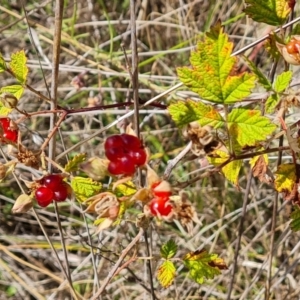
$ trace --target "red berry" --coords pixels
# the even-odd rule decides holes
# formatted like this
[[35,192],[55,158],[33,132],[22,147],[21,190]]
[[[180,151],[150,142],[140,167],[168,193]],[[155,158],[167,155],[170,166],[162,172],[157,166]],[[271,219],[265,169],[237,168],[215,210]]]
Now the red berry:
[[45,176],[42,181],[42,184],[48,188],[54,191],[62,182],[62,177],[60,175],[54,174],[50,174],[52,175]]
[[153,194],[157,197],[164,198],[168,198],[170,197],[172,193],[170,184],[166,181],[162,180],[164,181],[159,181],[152,184],[151,187]]
[[122,174],[130,175],[134,173],[135,171],[135,165],[130,156],[128,155],[124,155],[120,160],[122,168]]
[[127,151],[134,151],[138,150],[142,147],[141,142],[137,137],[132,135],[126,134],[121,134],[121,137],[123,141],[124,146]]
[[69,192],[69,185],[66,183],[61,183],[54,191],[54,195],[53,200],[58,202],[63,201],[65,201],[68,196]]
[[118,175],[122,174],[122,165],[120,161],[121,160],[116,160],[118,161],[111,161],[108,166],[108,172],[113,175]]
[[109,137],[108,137],[105,142],[104,145],[105,150],[109,150],[108,149],[113,147],[116,148],[122,148],[124,146],[123,141],[120,135],[113,135]]
[[298,39],[292,38],[288,44],[286,46],[287,52],[290,54],[298,54],[300,51],[300,41],[296,40]]
[[11,142],[16,143],[18,138],[18,130],[15,129],[10,127],[11,121],[9,118],[0,118],[0,126],[2,127],[0,131],[0,132],[2,136],[0,136],[0,140],[5,143],[7,142]]
[[54,194],[52,190],[46,187],[42,186],[35,191],[35,197],[38,203],[41,207],[45,207],[49,205],[52,202]]
[[173,206],[168,202],[169,198],[165,198],[155,197],[157,198],[153,198],[150,203],[149,206],[151,213],[155,216],[159,215],[164,216],[166,216],[170,214],[173,208]]
[[147,157],[146,153],[144,149],[140,149],[136,151],[129,151],[128,155],[131,157],[135,165],[141,166],[145,164]]
[[122,157],[123,155],[124,157],[124,151],[123,147],[115,148],[117,147],[110,147],[112,148],[108,148],[105,152],[106,157],[111,161],[115,161]]

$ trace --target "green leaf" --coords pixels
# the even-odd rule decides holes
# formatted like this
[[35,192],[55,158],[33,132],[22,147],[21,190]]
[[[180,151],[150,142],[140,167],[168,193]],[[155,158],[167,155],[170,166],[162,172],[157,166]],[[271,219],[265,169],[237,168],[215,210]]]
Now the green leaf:
[[200,250],[202,251],[197,251],[189,253],[182,259],[185,265],[189,270],[189,274],[194,281],[200,284],[202,284],[205,278],[208,279],[213,279],[217,275],[221,274],[220,270],[227,269],[227,267],[223,260],[224,259],[219,258],[217,254],[210,254],[205,250]]
[[289,0],[244,0],[247,6],[244,10],[245,13],[254,20],[258,22],[262,22],[271,25],[276,26],[284,24],[291,10],[289,4]]
[[102,185],[101,183],[93,181],[91,178],[77,177],[73,177],[71,181],[71,186],[73,190],[78,201],[83,202],[94,195],[100,192]]
[[292,78],[293,72],[291,71],[287,71],[277,76],[277,77],[274,84],[274,90],[278,93],[282,92],[283,91],[288,87],[290,82]]
[[1,117],[6,116],[14,109],[6,107],[5,107],[0,101],[0,115]]
[[290,224],[292,230],[295,231],[295,232],[300,230],[300,209],[296,204],[294,207],[295,210],[291,213],[291,218],[292,220]]
[[173,258],[177,251],[177,246],[175,242],[173,240],[169,240],[166,244],[162,245],[161,250],[160,248],[161,255],[163,258],[168,259]]
[[245,146],[254,146],[257,142],[265,140],[276,128],[267,117],[261,116],[261,112],[258,110],[253,110],[242,108],[238,108],[232,110],[228,116],[228,124],[229,134],[232,140],[235,149],[241,148]]
[[79,165],[85,161],[86,159],[86,153],[79,153],[79,154],[75,156],[66,164],[64,169],[65,169],[66,172],[73,172],[78,170],[79,169]]
[[20,85],[16,84],[18,85],[11,85],[3,87],[0,89],[0,93],[9,93],[13,95],[19,100],[21,97],[24,91],[24,88]]
[[274,112],[275,108],[279,102],[280,100],[280,98],[277,93],[276,94],[272,94],[267,98],[265,106],[265,110],[267,113],[271,113]]
[[207,33],[204,41],[198,43],[197,50],[191,53],[190,61],[193,68],[183,67],[177,69],[178,75],[181,81],[194,92],[198,93],[200,97],[215,103],[223,103],[227,104],[234,103],[241,100],[249,95],[255,83],[255,76],[248,73],[243,73],[233,76],[231,74],[237,61],[237,57],[231,57],[233,46],[232,42],[228,42],[228,36],[223,33],[223,29],[219,23]]
[[170,113],[172,118],[177,125],[178,126],[182,126],[190,123],[194,121],[198,121],[202,126],[209,125],[215,128],[219,128],[224,124],[224,120],[217,110],[214,109],[211,105],[207,105],[199,101],[189,100],[184,101],[179,101],[175,103],[170,105],[168,108],[169,113]]
[[0,54],[0,73],[6,70],[7,68],[6,62],[5,61],[1,53]]
[[118,198],[119,197],[126,196],[130,196],[136,193],[137,191],[135,184],[131,181],[129,180],[126,182],[124,182],[120,184],[117,183],[116,187],[115,187],[114,191]]
[[28,70],[27,66],[26,65],[27,59],[24,50],[22,50],[12,54],[11,57],[10,68],[11,70],[14,74],[16,78],[21,84],[25,84],[27,78]]
[[244,58],[247,62],[249,67],[253,73],[257,76],[258,82],[268,91],[272,90],[272,85],[270,81],[268,79],[260,70],[255,64],[246,57],[244,55]]
[[289,164],[283,164],[279,165],[277,170],[275,173],[275,189],[279,192],[291,192],[293,188],[296,181],[296,176],[295,165],[291,163]]
[[171,285],[175,277],[176,269],[174,265],[171,261],[167,260],[168,261],[164,261],[159,267],[157,271],[157,278],[161,285],[165,288],[166,288]]

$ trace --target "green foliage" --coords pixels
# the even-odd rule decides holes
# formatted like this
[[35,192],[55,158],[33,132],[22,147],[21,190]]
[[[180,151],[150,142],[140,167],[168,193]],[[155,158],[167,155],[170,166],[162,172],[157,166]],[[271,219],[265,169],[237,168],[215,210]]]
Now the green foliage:
[[175,256],[177,251],[177,247],[176,243],[172,240],[169,240],[166,244],[162,245],[161,249],[160,250],[162,258],[169,259]]
[[215,276],[221,274],[220,269],[226,269],[227,267],[222,259],[221,259],[215,254],[209,254],[205,249],[200,251],[192,252],[187,254],[183,259],[184,264],[189,270],[189,274],[192,279],[197,283],[202,284],[205,278],[208,279],[213,279]]
[[28,69],[26,65],[27,59],[24,50],[22,50],[12,54],[11,57],[10,68],[16,78],[21,84],[25,84],[27,78],[28,70]]
[[293,75],[292,71],[286,71],[277,76],[277,77],[274,83],[274,88],[275,92],[279,93],[284,91],[288,86],[289,85]]
[[283,164],[279,165],[277,170],[275,173],[275,189],[279,192],[291,192],[295,183],[296,179],[296,176],[295,165],[291,163],[289,164]]
[[80,153],[72,158],[65,166],[65,168],[64,168],[66,172],[74,172],[78,170],[79,169],[79,165],[85,161],[86,159],[86,153]]
[[244,11],[249,17],[258,22],[262,22],[267,24],[276,26],[283,25],[287,18],[290,13],[291,9],[289,5],[289,0],[245,0],[246,5],[247,5]]
[[17,85],[11,85],[3,87],[0,89],[0,93],[9,93],[16,97],[19,100],[23,94],[24,90],[23,86],[21,85],[15,84]]
[[244,73],[233,76],[231,74],[238,58],[231,56],[233,45],[232,43],[228,41],[228,36],[223,31],[223,29],[219,23],[207,33],[204,41],[197,44],[197,50],[191,53],[190,61],[193,68],[183,67],[177,69],[178,75],[181,81],[194,92],[198,93],[201,98],[216,103],[228,104],[237,102],[248,96],[254,86],[255,76],[248,73]]
[[94,195],[100,192],[102,185],[101,183],[94,181],[90,178],[78,177],[73,177],[71,181],[71,186],[73,190],[78,201],[83,202]]
[[251,146],[255,145],[258,141],[262,141],[276,129],[276,127],[267,117],[261,116],[261,112],[258,110],[253,110],[242,108],[238,108],[232,110],[228,116],[228,126],[229,134],[232,140],[235,150],[241,149],[245,146]]
[[1,53],[0,54],[0,73],[6,70],[7,68],[6,63]]
[[291,214],[291,216],[290,216],[292,220],[290,224],[292,230],[295,231],[295,232],[300,230],[300,210],[299,206],[295,205],[297,206],[294,206],[294,210]]
[[205,104],[199,101],[188,100],[186,101],[179,101],[175,103],[170,105],[168,108],[169,113],[170,113],[172,118],[178,126],[182,126],[194,121],[198,121],[202,126],[209,125],[215,128],[221,127],[225,123],[222,117],[216,109],[209,105],[205,105]]

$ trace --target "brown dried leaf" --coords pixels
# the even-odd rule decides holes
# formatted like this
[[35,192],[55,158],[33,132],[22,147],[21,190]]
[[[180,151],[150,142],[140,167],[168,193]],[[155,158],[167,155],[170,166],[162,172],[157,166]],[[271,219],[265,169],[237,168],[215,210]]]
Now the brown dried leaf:
[[33,205],[33,200],[29,195],[25,194],[21,194],[17,199],[12,209],[12,213],[15,214],[21,213],[25,213],[31,209]]

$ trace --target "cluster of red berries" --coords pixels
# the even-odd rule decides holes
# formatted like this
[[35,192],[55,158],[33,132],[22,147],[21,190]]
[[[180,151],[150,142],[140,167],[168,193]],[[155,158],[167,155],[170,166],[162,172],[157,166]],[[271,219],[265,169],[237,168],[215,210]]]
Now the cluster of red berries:
[[8,118],[0,118],[0,142],[7,143],[16,143],[18,138],[18,130],[14,128],[11,125],[11,120]]
[[172,212],[173,208],[173,207],[169,201],[172,193],[171,194],[171,189],[169,184],[165,181],[161,181],[156,183],[152,184],[151,189],[154,196],[154,198],[150,201],[149,206],[151,214],[155,216],[167,216]]
[[108,166],[108,170],[110,174],[115,175],[120,175],[122,174],[127,175],[131,175],[136,171],[136,167],[144,165],[146,163],[147,155],[142,143],[138,138],[132,135],[126,134],[122,134],[118,135],[114,135],[107,138],[104,145],[105,151],[106,156],[110,162]]
[[35,197],[38,203],[41,207],[47,207],[53,200],[59,202],[65,201],[67,197],[71,194],[72,191],[70,186],[65,182],[64,182],[62,177],[60,175],[56,174],[50,174],[52,175],[45,176],[40,182],[40,187],[37,188],[35,192]]

